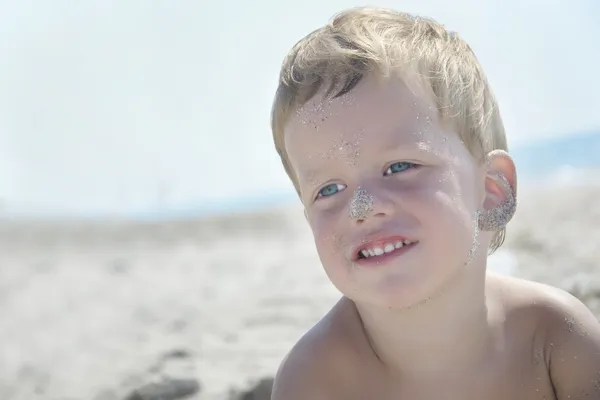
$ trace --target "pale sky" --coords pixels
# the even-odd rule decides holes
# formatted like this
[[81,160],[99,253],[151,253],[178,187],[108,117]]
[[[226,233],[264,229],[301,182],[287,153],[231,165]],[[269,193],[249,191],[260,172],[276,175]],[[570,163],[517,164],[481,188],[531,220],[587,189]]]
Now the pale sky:
[[313,0],[297,1],[263,0],[222,2],[199,0],[149,1],[65,0],[43,1],[21,0],[4,3],[0,15],[0,194],[7,210],[35,213],[60,213],[98,215],[152,210],[159,203],[174,208],[227,198],[249,197],[293,190],[274,151],[269,124],[270,109],[281,61],[293,44],[307,33],[327,22],[335,12],[351,6],[374,4],[430,16],[459,32],[473,47],[498,95],[511,145],[600,126],[600,8],[598,0],[454,0],[414,0],[362,3],[339,0]]

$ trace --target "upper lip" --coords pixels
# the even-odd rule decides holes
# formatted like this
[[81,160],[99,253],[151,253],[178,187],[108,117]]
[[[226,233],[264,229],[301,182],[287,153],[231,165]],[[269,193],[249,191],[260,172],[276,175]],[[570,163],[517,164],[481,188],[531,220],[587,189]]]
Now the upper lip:
[[391,234],[380,234],[368,236],[363,239],[360,245],[356,246],[352,254],[352,259],[357,260],[362,250],[373,248],[378,246],[382,248],[388,243],[396,243],[399,241],[405,242],[404,241],[416,242],[416,240],[407,236],[395,234]]

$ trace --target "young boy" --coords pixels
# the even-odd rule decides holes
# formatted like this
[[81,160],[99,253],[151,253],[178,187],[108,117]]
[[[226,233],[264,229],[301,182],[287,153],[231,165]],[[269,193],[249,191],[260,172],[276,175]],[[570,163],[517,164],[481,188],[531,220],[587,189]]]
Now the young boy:
[[384,9],[362,8],[347,10],[299,42],[284,61],[273,108],[272,125],[275,145],[301,199],[326,274],[344,296],[325,317],[300,339],[281,364],[272,392],[274,400],[367,399],[499,399],[600,399],[600,325],[584,305],[565,292],[540,284],[486,273],[486,256],[502,244],[506,226],[516,209],[516,170],[508,154],[505,134],[498,107],[481,67],[466,42],[434,21]]

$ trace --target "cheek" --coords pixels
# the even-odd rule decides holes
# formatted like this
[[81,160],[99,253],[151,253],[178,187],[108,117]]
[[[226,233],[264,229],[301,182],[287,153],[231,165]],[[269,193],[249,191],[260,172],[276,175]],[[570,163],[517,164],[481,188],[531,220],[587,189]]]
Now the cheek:
[[427,226],[427,235],[438,251],[433,255],[441,263],[459,264],[467,261],[469,253],[474,246],[476,223],[475,213],[460,199],[456,200],[447,193],[439,192],[430,198],[431,206],[431,211],[426,222]]
[[433,239],[439,245],[446,243],[450,246],[462,246],[462,242],[469,241],[474,233],[475,210],[472,206],[471,196],[462,190],[457,177],[448,174],[438,176],[435,183],[416,193],[411,198],[412,202],[427,236]]
[[432,197],[432,201],[435,201],[443,211],[456,214],[465,213],[469,214],[474,211],[474,192],[475,188],[473,186],[474,178],[471,173],[462,165],[457,165],[453,164],[448,166],[437,175],[435,185],[435,196]]
[[342,237],[338,234],[339,230],[337,227],[337,220],[332,214],[324,213],[320,213],[318,216],[314,215],[310,216],[309,223],[312,230],[315,243],[318,252],[321,257],[328,257],[336,253],[340,252],[343,246],[343,242]]

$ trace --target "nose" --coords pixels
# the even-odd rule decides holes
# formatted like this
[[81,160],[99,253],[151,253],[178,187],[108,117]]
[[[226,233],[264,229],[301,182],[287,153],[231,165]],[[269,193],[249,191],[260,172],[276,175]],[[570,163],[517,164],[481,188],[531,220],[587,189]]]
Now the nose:
[[393,211],[393,206],[390,201],[385,198],[381,193],[377,193],[364,187],[357,187],[349,204],[349,218],[358,223],[364,222],[366,220],[375,217],[380,217],[390,215]]

